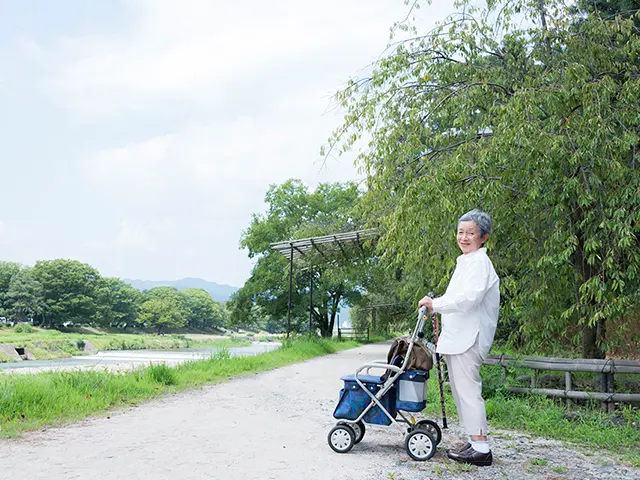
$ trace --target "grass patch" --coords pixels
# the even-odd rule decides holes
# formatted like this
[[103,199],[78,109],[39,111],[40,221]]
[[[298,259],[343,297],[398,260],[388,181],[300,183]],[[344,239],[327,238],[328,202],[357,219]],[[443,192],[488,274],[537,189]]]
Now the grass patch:
[[221,349],[208,359],[184,363],[174,367],[159,364],[127,372],[88,371],[48,372],[31,375],[0,375],[0,437],[15,437],[24,432],[77,420],[116,407],[131,405],[166,394],[207,384],[217,383],[236,376],[269,370],[330,353],[359,346],[356,342],[348,341],[339,342],[323,339],[302,338],[292,341],[285,340],[280,348],[273,351],[249,357],[231,357],[227,349]]

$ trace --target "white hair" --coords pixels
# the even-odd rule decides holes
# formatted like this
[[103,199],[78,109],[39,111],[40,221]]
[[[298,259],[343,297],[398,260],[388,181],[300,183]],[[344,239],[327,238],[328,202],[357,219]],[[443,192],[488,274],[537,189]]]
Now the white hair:
[[477,209],[475,209],[466,213],[459,218],[458,223],[458,227],[461,222],[470,221],[474,221],[477,225],[480,230],[481,237],[491,232],[492,222],[491,216],[485,212]]

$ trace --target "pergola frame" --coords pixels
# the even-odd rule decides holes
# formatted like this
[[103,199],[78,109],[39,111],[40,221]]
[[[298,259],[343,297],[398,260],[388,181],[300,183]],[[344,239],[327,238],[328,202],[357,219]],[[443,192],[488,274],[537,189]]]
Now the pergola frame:
[[[354,231],[327,235],[272,243],[271,248],[279,252],[289,260],[289,288],[287,322],[287,338],[289,337],[291,328],[292,292],[293,266],[294,261],[305,257],[315,252],[328,261],[331,254],[328,250],[336,246],[344,257],[348,259],[344,244],[357,244],[363,254],[362,241],[377,236],[377,229],[366,229]],[[313,305],[312,307],[313,285],[313,278],[311,275],[310,288],[309,313],[309,327],[311,331]]]

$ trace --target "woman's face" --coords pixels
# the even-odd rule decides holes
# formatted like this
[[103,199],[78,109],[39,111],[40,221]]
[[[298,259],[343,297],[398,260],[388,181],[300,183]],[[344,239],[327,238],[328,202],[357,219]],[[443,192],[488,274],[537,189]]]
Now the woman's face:
[[477,251],[488,238],[488,234],[481,236],[479,228],[475,221],[464,221],[459,223],[457,234],[457,242],[463,254],[468,254]]

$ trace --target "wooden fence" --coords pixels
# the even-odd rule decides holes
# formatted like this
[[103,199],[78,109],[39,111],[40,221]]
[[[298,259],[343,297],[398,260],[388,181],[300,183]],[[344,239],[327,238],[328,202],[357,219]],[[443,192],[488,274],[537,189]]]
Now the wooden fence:
[[[508,367],[525,367],[535,370],[530,381],[530,387],[506,386],[508,390],[515,393],[535,393],[553,397],[563,398],[567,400],[567,405],[571,405],[571,400],[593,400],[600,401],[603,411],[613,412],[615,408],[614,402],[629,403],[640,402],[640,394],[620,393],[615,393],[615,374],[629,374],[640,375],[640,361],[624,360],[610,360],[554,358],[529,356],[517,357],[506,355],[489,355],[483,364],[488,365],[499,365],[502,369],[502,384],[506,381]],[[584,372],[597,374],[602,376],[600,392],[574,391],[572,372]],[[538,388],[537,381],[537,373],[541,370],[565,372],[564,380],[565,384],[565,390],[544,388]]]
[[364,340],[369,341],[370,337],[370,331],[368,326],[365,330],[350,328],[342,328],[338,327],[338,339],[346,338],[358,340]]

